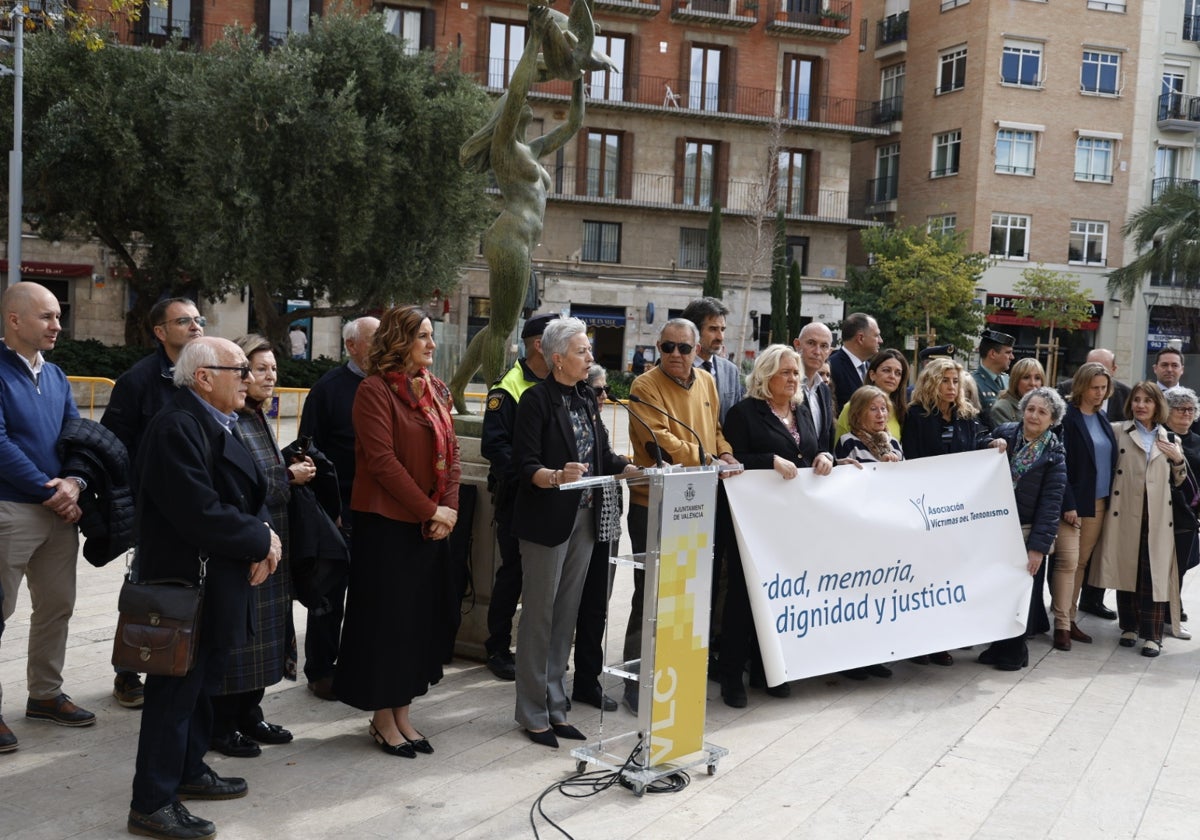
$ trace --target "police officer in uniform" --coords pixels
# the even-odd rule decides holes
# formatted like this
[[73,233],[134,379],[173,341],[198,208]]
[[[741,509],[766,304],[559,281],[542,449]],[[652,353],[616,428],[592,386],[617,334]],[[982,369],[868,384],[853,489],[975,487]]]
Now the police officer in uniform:
[[1013,336],[994,330],[986,329],[982,332],[979,347],[980,366],[972,372],[979,394],[981,414],[979,420],[990,429],[992,425],[990,418],[991,410],[998,396],[1007,390],[1009,383],[1008,370],[1012,363],[1014,355],[1013,347],[1015,340]]
[[502,565],[497,571],[487,618],[489,636],[486,641],[487,666],[498,679],[515,680],[515,660],[511,648],[513,620],[522,589],[522,570],[519,542],[511,532],[514,499],[516,495],[517,473],[512,462],[512,442],[518,402],[523,392],[545,378],[549,371],[541,350],[541,339],[547,323],[558,318],[558,314],[550,313],[535,316],[526,321],[521,336],[526,352],[488,393],[481,437],[481,454],[490,461],[488,486],[493,495],[494,518]]

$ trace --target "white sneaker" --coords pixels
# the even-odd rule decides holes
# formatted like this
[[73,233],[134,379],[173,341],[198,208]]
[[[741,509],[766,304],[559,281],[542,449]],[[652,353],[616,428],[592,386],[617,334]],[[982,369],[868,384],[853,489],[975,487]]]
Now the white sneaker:
[[1181,640],[1190,640],[1193,636],[1187,628],[1180,625],[1178,631],[1172,630],[1171,632],[1174,637]]

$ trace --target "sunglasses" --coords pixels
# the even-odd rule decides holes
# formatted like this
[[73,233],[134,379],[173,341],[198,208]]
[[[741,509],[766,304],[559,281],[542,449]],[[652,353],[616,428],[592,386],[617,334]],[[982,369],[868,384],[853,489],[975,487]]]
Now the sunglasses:
[[694,345],[686,343],[679,343],[671,341],[663,341],[660,346],[661,353],[668,356],[678,350],[681,355],[690,355],[694,349]]
[[180,327],[188,327],[193,323],[202,328],[206,326],[208,320],[203,316],[197,316],[193,317],[184,316],[161,322],[158,326],[164,326],[168,324],[173,324]]
[[248,365],[242,366],[216,366],[211,365],[207,366],[202,366],[206,369],[213,370],[233,371],[238,372],[240,380],[245,380],[249,378],[251,373],[251,369]]
[[609,391],[609,386],[593,386],[593,389],[597,397],[603,397],[608,395]]

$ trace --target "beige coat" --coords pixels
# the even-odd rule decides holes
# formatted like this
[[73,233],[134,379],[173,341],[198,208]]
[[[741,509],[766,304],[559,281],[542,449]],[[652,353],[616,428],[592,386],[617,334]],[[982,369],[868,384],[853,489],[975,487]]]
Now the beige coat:
[[[1133,421],[1112,423],[1118,453],[1116,471],[1100,540],[1092,560],[1093,568],[1092,583],[1096,586],[1126,591],[1136,591],[1143,500],[1148,501],[1148,542],[1154,601],[1178,603],[1178,582],[1172,510],[1171,484],[1181,484],[1186,478],[1186,463],[1172,469],[1167,457],[1156,447],[1152,448],[1149,463],[1136,435]],[[1158,436],[1165,440],[1166,429],[1159,425]]]

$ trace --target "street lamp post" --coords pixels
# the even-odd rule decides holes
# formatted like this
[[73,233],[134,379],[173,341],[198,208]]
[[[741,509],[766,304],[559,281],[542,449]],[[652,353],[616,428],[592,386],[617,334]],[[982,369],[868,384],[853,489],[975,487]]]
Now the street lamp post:
[[9,155],[8,260],[7,282],[4,287],[18,283],[21,279],[21,253],[23,186],[23,162],[22,143],[23,121],[23,49],[24,13],[19,4],[12,9],[14,39],[13,43],[14,59],[12,73],[14,83],[13,145]]

